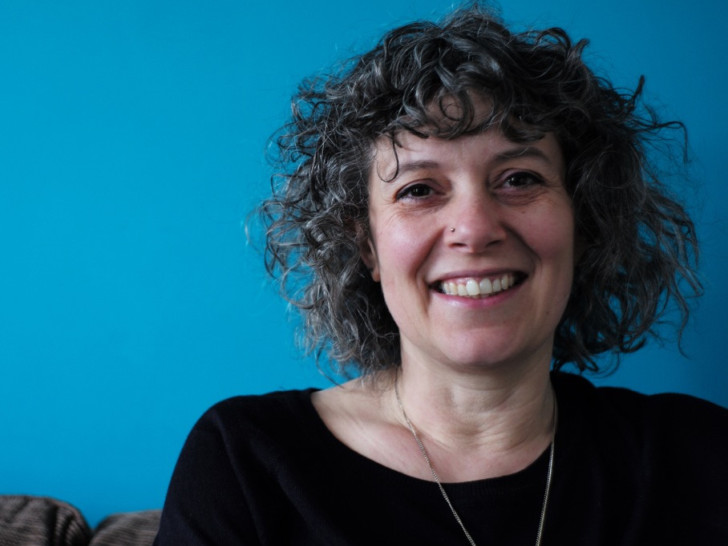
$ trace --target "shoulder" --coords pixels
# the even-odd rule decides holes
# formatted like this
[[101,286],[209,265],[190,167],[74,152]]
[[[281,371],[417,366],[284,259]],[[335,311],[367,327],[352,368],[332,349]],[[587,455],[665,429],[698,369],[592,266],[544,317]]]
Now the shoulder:
[[317,389],[307,389],[303,390],[297,390],[277,391],[264,394],[237,396],[220,401],[208,409],[201,417],[199,423],[248,423],[253,424],[257,422],[296,416],[301,416],[301,412],[311,407],[311,396]]
[[570,480],[572,484],[589,484],[581,493],[599,491],[607,501],[618,503],[613,506],[616,518],[626,509],[635,523],[649,530],[650,535],[665,537],[670,544],[715,544],[715,537],[726,537],[728,506],[724,492],[728,485],[728,410],[710,402],[688,395],[675,393],[648,395],[623,388],[595,386],[580,376],[558,373],[552,377],[559,406],[559,418],[557,438],[561,438],[562,471],[578,478]]
[[372,379],[364,380],[360,378],[349,381],[343,384],[313,393],[311,400],[318,414],[329,429],[337,436],[353,428],[359,428],[363,426],[367,428],[379,426],[383,412],[383,401],[382,396],[385,391],[381,388],[384,383]]
[[610,412],[630,415],[632,419],[638,418],[657,424],[668,421],[672,426],[700,423],[722,425],[728,424],[728,409],[703,399],[691,395],[676,393],[666,393],[647,395],[626,388],[616,387],[597,387],[583,377],[566,373],[555,373],[552,377],[560,403],[562,398],[586,408],[602,412]]
[[180,454],[170,483],[160,526],[160,544],[258,544],[260,530],[255,511],[250,507],[278,503],[277,477],[300,450],[301,438],[315,437],[317,428],[310,390],[285,391],[261,395],[240,396],[227,399],[214,405],[201,416],[190,432]]
[[553,375],[553,379],[560,405],[566,406],[570,412],[578,412],[582,425],[612,439],[616,435],[626,438],[632,438],[635,442],[644,446],[650,445],[654,448],[663,448],[672,453],[693,457],[699,454],[719,454],[728,458],[728,410],[711,402],[686,394],[670,393],[647,395],[629,389],[616,387],[597,387],[583,377],[561,373]]
[[311,402],[311,394],[314,389],[297,391],[283,391],[260,395],[237,396],[217,403],[207,410],[194,425],[188,435],[178,459],[174,474],[177,481],[188,486],[204,479],[226,484],[234,483],[242,476],[254,476],[275,475],[283,468],[289,466],[296,457],[311,458],[315,456],[313,447],[324,442],[318,440],[326,436],[320,431],[323,427]]
[[259,429],[289,425],[294,428],[302,421],[310,421],[315,414],[311,398],[316,389],[277,391],[264,394],[237,396],[220,401],[208,409],[199,419],[193,428],[193,432],[197,430],[216,430],[222,432]]
[[315,389],[280,391],[258,395],[235,396],[217,403],[204,412],[192,428],[185,444],[185,451],[211,451],[226,452],[229,459],[239,462],[249,458],[268,460],[274,453],[279,455],[288,451],[289,447],[308,435],[313,437],[320,426],[315,410],[311,402],[311,396]]

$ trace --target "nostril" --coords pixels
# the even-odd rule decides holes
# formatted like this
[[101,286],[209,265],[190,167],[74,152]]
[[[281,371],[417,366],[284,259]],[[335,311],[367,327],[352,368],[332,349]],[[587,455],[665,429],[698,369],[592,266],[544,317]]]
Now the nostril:
[[498,221],[486,220],[472,221],[472,219],[465,219],[457,224],[447,229],[446,235],[448,244],[455,247],[472,249],[473,251],[477,251],[496,243],[503,241],[506,237],[506,230]]

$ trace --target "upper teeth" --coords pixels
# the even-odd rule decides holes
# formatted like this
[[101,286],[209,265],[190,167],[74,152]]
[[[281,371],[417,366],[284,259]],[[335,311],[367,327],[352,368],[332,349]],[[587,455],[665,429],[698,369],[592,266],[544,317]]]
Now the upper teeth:
[[480,280],[474,279],[446,281],[441,284],[442,291],[447,295],[454,295],[468,297],[488,296],[508,289],[514,285],[514,275],[509,273],[496,278],[484,278]]

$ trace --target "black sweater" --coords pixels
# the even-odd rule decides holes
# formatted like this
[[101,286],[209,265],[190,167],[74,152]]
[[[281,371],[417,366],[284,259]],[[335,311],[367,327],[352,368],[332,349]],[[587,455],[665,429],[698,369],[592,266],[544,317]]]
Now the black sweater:
[[[169,488],[156,545],[276,545],[299,544],[344,545],[462,545],[468,544],[434,483],[409,477],[373,462],[344,446],[328,431],[310,402],[311,389],[232,398],[216,405],[201,418],[191,432],[180,456]],[[728,545],[728,410],[682,394],[647,396],[623,389],[597,388],[578,376],[555,373],[552,378],[559,404],[554,473],[543,538],[543,545]],[[548,456],[546,451],[535,463],[512,476],[446,485],[449,496],[478,545],[531,545],[535,541],[544,490]]]

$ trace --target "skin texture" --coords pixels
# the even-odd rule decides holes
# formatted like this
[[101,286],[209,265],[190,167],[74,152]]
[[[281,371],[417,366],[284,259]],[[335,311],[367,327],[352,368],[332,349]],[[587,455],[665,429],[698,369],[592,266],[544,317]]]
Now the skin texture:
[[[361,251],[375,281],[380,283],[387,305],[401,332],[402,370],[387,375],[385,382],[355,381],[316,394],[313,402],[330,430],[349,447],[391,468],[429,480],[429,471],[403,422],[391,388],[394,375],[399,373],[399,388],[409,416],[419,431],[443,480],[461,481],[505,475],[523,469],[547,449],[553,428],[553,397],[548,377],[554,332],[568,300],[573,275],[575,238],[573,209],[563,184],[564,168],[561,150],[553,134],[529,144],[511,142],[495,129],[450,140],[419,137],[407,132],[398,135],[396,149],[387,138],[377,143],[369,182],[371,238]],[[442,294],[440,282],[497,279],[507,274],[516,280],[515,286],[496,295],[476,298]]]
[[[401,332],[403,365],[429,362],[434,366],[444,364],[461,369],[549,365],[553,335],[568,300],[574,269],[574,220],[570,199],[563,186],[564,165],[558,143],[551,134],[531,145],[513,143],[494,130],[453,140],[423,139],[406,132],[400,136],[396,156],[387,140],[379,143],[370,181],[370,212],[371,238],[363,256],[383,290],[387,305]],[[469,279],[498,278],[511,273],[519,282],[514,288],[484,299],[447,295],[439,291],[439,283],[448,280],[463,283]]]

